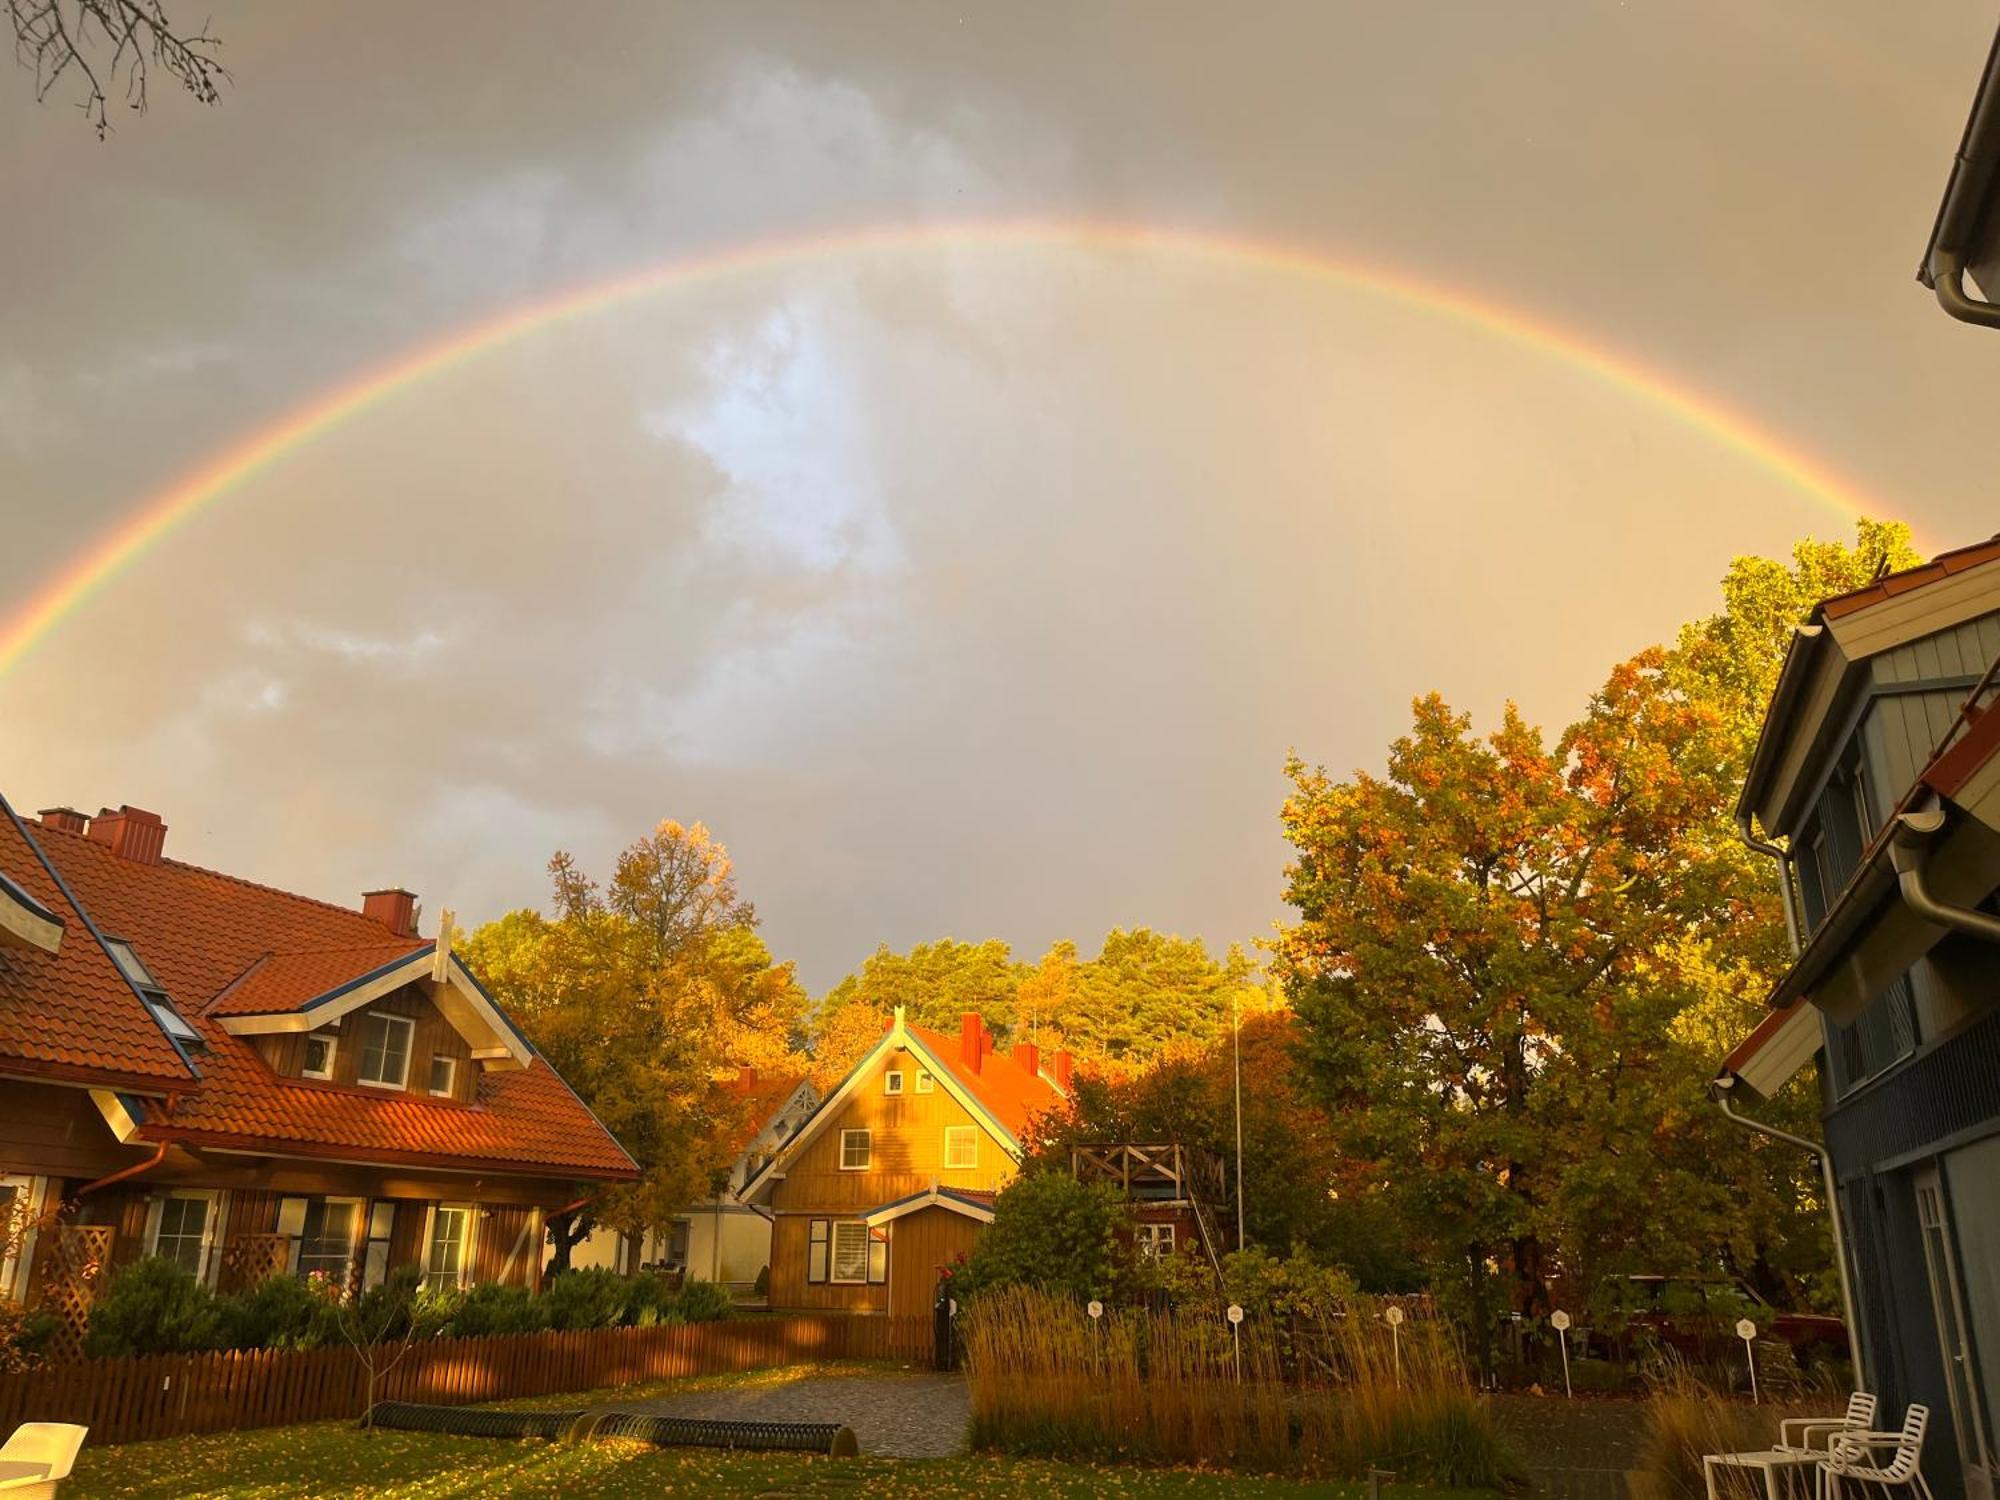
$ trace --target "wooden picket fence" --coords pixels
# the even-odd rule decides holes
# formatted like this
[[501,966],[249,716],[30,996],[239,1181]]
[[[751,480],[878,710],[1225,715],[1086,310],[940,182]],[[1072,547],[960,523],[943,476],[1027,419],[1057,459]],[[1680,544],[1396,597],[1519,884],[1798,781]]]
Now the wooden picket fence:
[[[831,1313],[792,1316],[752,1316],[702,1324],[425,1341],[416,1345],[378,1385],[377,1399],[456,1404],[581,1392],[652,1380],[771,1367],[814,1360],[892,1358],[929,1362],[934,1330],[929,1316],[889,1318]],[[365,1373],[355,1353],[345,1346],[306,1351],[259,1350],[73,1361],[0,1376],[0,1435],[26,1420],[59,1421],[87,1425],[92,1445],[360,1416],[365,1398]]]

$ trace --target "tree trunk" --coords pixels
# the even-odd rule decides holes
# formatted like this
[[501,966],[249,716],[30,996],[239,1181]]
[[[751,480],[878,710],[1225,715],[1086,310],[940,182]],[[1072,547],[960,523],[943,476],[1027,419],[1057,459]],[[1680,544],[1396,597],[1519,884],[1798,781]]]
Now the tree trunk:
[[550,1259],[544,1274],[545,1279],[570,1269],[572,1249],[587,1236],[592,1226],[589,1218],[578,1212],[548,1221],[548,1230],[552,1244]]

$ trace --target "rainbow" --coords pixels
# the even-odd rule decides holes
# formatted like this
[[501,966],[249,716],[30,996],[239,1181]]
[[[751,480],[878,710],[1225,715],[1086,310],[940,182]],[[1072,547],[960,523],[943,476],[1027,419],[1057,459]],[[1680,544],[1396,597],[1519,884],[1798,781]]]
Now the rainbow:
[[6,672],[90,597],[189,518],[295,451],[428,380],[559,324],[657,293],[803,262],[884,252],[1004,245],[1181,255],[1321,280],[1475,328],[1535,353],[1562,361],[1667,413],[1848,517],[1864,512],[1864,497],[1847,481],[1756,422],[1673,378],[1549,320],[1389,268],[1331,256],[1297,245],[1201,231],[1094,222],[1029,219],[884,226],[757,243],[670,261],[555,293],[445,334],[318,395],[242,439],[138,506],[125,520],[93,543],[0,622],[0,675]]

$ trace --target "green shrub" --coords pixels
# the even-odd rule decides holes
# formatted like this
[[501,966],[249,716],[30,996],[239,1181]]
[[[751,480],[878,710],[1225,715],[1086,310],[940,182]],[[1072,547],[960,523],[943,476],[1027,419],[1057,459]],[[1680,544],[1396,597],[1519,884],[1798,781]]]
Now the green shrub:
[[218,1347],[222,1338],[222,1320],[216,1297],[184,1268],[167,1259],[148,1257],[134,1263],[114,1277],[91,1314],[85,1349],[93,1358],[205,1350]]
[[712,1282],[700,1280],[690,1280],[679,1290],[677,1311],[679,1319],[689,1323],[717,1321],[730,1317],[734,1311],[734,1300],[726,1289]]
[[560,1272],[548,1282],[540,1301],[548,1326],[560,1332],[616,1326],[623,1322],[631,1295],[627,1280],[604,1267]]
[[653,1272],[643,1272],[630,1278],[627,1284],[627,1298],[621,1321],[627,1325],[644,1327],[682,1322],[679,1306],[679,1291],[667,1277]]
[[993,1221],[978,1238],[963,1278],[968,1297],[996,1287],[1023,1286],[1079,1298],[1113,1299],[1135,1284],[1133,1250],[1118,1234],[1129,1220],[1116,1190],[1107,1185],[1081,1182],[1063,1172],[1045,1171],[1021,1176],[1000,1191],[995,1201]]
[[453,1337],[484,1337],[535,1332],[547,1326],[545,1309],[525,1288],[489,1283],[474,1286],[459,1297],[445,1324],[443,1335]]
[[302,1349],[320,1347],[337,1338],[333,1305],[327,1292],[301,1278],[279,1272],[245,1293],[218,1298],[223,1344],[233,1348]]

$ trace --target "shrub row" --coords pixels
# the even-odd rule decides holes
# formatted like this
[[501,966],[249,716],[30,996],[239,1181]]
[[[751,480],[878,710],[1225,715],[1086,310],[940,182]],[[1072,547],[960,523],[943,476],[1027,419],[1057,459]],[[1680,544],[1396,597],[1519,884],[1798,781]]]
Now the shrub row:
[[[340,1343],[339,1297],[327,1281],[279,1274],[240,1294],[216,1294],[173,1261],[149,1257],[133,1263],[112,1280],[92,1311],[85,1352],[94,1357],[231,1349],[304,1349]],[[734,1303],[724,1288],[697,1280],[676,1288],[665,1277],[648,1273],[625,1278],[602,1268],[558,1273],[538,1296],[522,1288],[491,1284],[420,1291],[424,1326],[447,1338],[714,1321],[730,1316]]]

